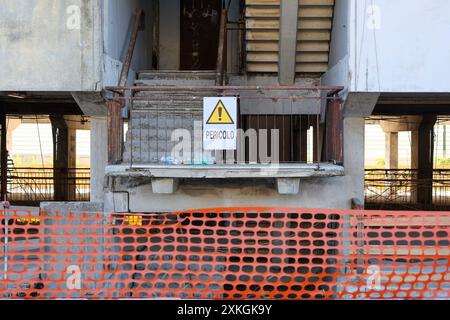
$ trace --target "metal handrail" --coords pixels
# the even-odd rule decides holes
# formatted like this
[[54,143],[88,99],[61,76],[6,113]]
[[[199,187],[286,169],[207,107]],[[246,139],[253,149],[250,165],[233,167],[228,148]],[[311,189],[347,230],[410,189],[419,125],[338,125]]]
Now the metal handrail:
[[220,29],[219,40],[217,60],[216,67],[216,78],[215,85],[220,86],[224,84],[224,74],[226,71],[226,65],[227,43],[227,35],[228,13],[228,8],[223,6],[220,21]]

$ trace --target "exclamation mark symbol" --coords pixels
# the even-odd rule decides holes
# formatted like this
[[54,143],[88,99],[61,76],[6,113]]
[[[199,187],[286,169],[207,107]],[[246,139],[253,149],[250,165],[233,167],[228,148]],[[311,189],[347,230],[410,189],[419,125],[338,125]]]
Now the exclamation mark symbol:
[[221,107],[218,108],[219,116],[219,120],[221,123],[222,119],[223,108]]

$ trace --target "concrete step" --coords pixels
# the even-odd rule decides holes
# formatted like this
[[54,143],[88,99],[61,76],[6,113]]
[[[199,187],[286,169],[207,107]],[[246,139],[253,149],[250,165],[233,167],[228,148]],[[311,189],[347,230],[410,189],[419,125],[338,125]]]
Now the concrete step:
[[146,80],[148,79],[143,80],[139,79],[135,81],[135,85],[138,86],[214,86],[215,83],[214,80],[202,79],[189,79],[178,78],[174,79],[158,79]]
[[138,80],[198,80],[206,80],[215,81],[215,71],[184,71],[162,70],[144,70],[138,73]]
[[136,92],[135,97],[143,98],[147,98],[153,100],[194,100],[200,98],[212,96],[217,96],[218,92],[214,90],[182,91],[173,91],[155,90],[150,91],[144,91]]

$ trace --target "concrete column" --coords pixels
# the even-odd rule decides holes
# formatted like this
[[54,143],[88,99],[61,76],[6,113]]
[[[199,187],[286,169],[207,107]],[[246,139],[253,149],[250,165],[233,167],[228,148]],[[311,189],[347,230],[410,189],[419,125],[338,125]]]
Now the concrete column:
[[105,169],[107,165],[108,159],[107,132],[107,117],[91,117],[91,192],[91,202],[95,202],[104,203],[104,192],[103,190],[105,174]]
[[53,141],[53,149],[54,193],[54,201],[68,201],[69,199],[68,170],[68,128],[63,116],[59,115],[51,115],[50,119],[52,127]]
[[76,168],[76,156],[77,158],[76,151],[76,146],[77,142],[76,135],[76,129],[74,128],[70,128],[69,126],[68,133],[68,164],[69,168]]
[[8,129],[7,132],[7,150],[10,152],[12,150],[13,146],[13,134],[16,129],[21,125],[22,121],[19,119],[8,119],[7,124]]
[[349,185],[354,191],[351,197],[348,199],[350,208],[352,199],[358,200],[363,203],[364,202],[365,184],[365,158],[364,154],[365,134],[365,117],[344,117],[344,145],[343,149],[344,153],[345,179],[349,179]]
[[387,132],[385,135],[385,168],[388,169],[398,169],[398,132]]
[[[413,130],[415,131],[411,131],[411,169],[416,171],[419,167],[419,131],[417,130]],[[411,202],[413,203],[417,203],[418,198],[417,196],[418,188],[417,177],[418,179],[417,172],[413,170],[412,177],[413,181],[411,187]]]
[[68,201],[76,201],[76,171],[73,171],[73,169],[76,169],[76,142],[77,144],[76,135],[76,129],[74,128],[68,127],[68,168],[70,169],[68,173]]
[[418,173],[417,201],[422,205],[422,209],[426,210],[429,209],[432,204],[433,192],[433,170],[434,148],[434,125],[436,124],[437,116],[435,115],[425,115],[419,130],[419,150]]
[[418,169],[419,161],[419,131],[417,130],[411,132],[411,169]]
[[280,34],[279,67],[279,81],[280,85],[291,85],[295,83],[296,65],[296,49],[297,43],[298,21],[299,0],[281,0]]
[[1,161],[1,197],[0,201],[7,201],[7,178],[6,180],[7,174],[7,137],[6,118],[6,114],[0,109],[0,118],[1,134],[0,132],[1,140],[1,146],[0,151],[1,157],[0,155]]

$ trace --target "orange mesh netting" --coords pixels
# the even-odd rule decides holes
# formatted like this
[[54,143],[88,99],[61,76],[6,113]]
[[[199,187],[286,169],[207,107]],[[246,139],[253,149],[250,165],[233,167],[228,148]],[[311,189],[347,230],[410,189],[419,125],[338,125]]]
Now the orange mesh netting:
[[47,212],[39,215],[20,211],[1,211],[0,299],[52,299],[71,298],[114,299],[123,298],[282,299],[448,299],[450,291],[449,234],[450,212],[398,212],[344,211],[273,208],[227,208],[158,215]]

